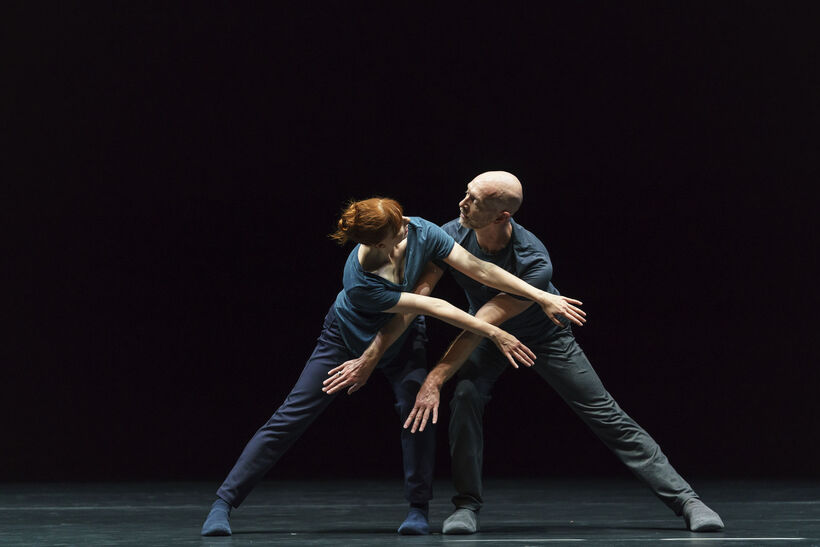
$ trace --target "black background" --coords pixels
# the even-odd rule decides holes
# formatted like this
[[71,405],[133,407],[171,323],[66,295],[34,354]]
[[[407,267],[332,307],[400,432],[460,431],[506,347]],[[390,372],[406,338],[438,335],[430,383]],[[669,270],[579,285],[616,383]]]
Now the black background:
[[[590,322],[575,333],[611,393],[656,439],[684,476],[818,476],[817,246],[816,200],[820,76],[816,16],[809,3],[411,3],[351,2],[234,4],[117,2],[96,7],[44,4],[5,5],[7,151],[4,213],[7,237],[3,359],[4,401],[0,480],[222,479],[253,432],[277,408],[298,376],[339,287],[346,253],[327,238],[346,199],[388,194],[404,203],[406,213],[442,223],[455,217],[465,183],[484,170],[509,169],[524,183],[525,202],[516,219],[546,242],[555,266],[554,282],[564,294],[583,299]],[[627,473],[549,388],[529,371],[510,371],[500,381],[486,415],[487,475],[618,475]],[[400,476],[400,454],[392,394],[377,373],[355,396],[341,396],[271,472],[271,477]],[[431,319],[430,365],[457,331]],[[444,279],[437,294],[463,307],[465,300],[451,279]],[[438,476],[448,474],[446,426],[439,433]]]

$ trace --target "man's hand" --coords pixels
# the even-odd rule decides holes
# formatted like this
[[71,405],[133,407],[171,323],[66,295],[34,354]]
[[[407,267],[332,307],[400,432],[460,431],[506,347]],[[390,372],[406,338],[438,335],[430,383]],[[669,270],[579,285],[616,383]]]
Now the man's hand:
[[351,394],[365,385],[369,377],[378,363],[378,359],[372,359],[363,355],[355,359],[349,360],[328,372],[329,378],[324,381],[322,391],[328,394],[333,394],[346,387],[350,386],[347,393]]
[[425,381],[419,390],[414,407],[411,411],[403,427],[406,429],[412,425],[411,433],[422,432],[432,413],[432,423],[436,425],[438,417],[438,410],[440,399],[440,388],[429,381]]
[[546,297],[540,303],[543,310],[550,319],[557,325],[563,327],[563,325],[557,317],[557,315],[562,315],[572,322],[579,326],[583,326],[586,321],[586,313],[576,306],[582,305],[582,302],[578,300],[545,292]]

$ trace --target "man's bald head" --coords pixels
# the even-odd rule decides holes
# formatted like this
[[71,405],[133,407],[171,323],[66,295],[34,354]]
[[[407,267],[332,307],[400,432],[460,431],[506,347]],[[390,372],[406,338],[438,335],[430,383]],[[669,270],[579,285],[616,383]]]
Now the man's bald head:
[[509,172],[503,171],[487,171],[474,178],[471,185],[481,193],[486,205],[499,213],[506,211],[511,215],[515,214],[523,202],[523,190],[519,179]]

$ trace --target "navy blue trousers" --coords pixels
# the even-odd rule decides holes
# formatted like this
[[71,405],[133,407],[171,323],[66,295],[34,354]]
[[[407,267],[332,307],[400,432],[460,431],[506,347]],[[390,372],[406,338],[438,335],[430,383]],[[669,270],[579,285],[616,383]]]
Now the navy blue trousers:
[[[256,485],[331,402],[336,397],[321,391],[330,370],[346,361],[357,357],[346,348],[339,330],[333,306],[331,305],[315,348],[295,385],[284,402],[264,425],[258,430],[247,444],[234,466],[217,492],[217,496],[237,508]],[[427,341],[424,320],[421,316],[411,326],[399,353],[388,362],[379,363],[378,368],[384,373],[391,385],[395,396],[401,434],[406,499],[412,503],[423,503],[432,499],[432,484],[435,450],[435,428],[428,426],[423,433],[412,434],[401,427],[414,406],[416,395],[427,374],[425,346]]]

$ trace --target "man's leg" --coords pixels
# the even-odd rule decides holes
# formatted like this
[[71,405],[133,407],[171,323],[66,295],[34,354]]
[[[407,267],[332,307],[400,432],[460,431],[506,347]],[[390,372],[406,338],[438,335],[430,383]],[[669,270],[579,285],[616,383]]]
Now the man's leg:
[[456,388],[450,404],[451,410],[449,429],[452,474],[457,494],[452,499],[456,509],[452,515],[445,520],[443,527],[443,534],[464,534],[473,533],[478,530],[477,513],[482,506],[483,426],[483,413],[495,381],[509,364],[490,342],[484,340],[474,351],[457,376]]
[[217,492],[218,497],[202,529],[202,535],[231,535],[227,519],[231,507],[238,507],[249,493],[279,459],[331,402],[335,398],[321,391],[327,372],[351,357],[344,345],[334,322],[335,318],[332,309],[326,318],[323,330],[313,352],[294,387],[284,402],[268,421],[258,430],[247,444],[234,466]]
[[[688,513],[684,505],[699,498],[687,482],[677,473],[652,437],[621,409],[605,388],[572,334],[568,327],[552,337],[547,344],[532,348],[538,357],[533,368],[548,382],[592,430],[640,480],[644,482],[657,496],[679,516]],[[687,522],[691,519],[687,514]]]
[[[411,433],[409,429],[401,428],[401,440],[406,498],[411,505],[407,517],[398,530],[403,535],[421,535],[429,533],[429,501],[432,497],[432,486],[435,456],[435,426],[429,422],[423,432]],[[417,319],[416,323],[412,326],[400,354],[387,365],[382,370],[392,386],[396,400],[396,410],[402,427],[414,405],[417,393],[427,374],[426,351],[426,338],[424,324]]]

